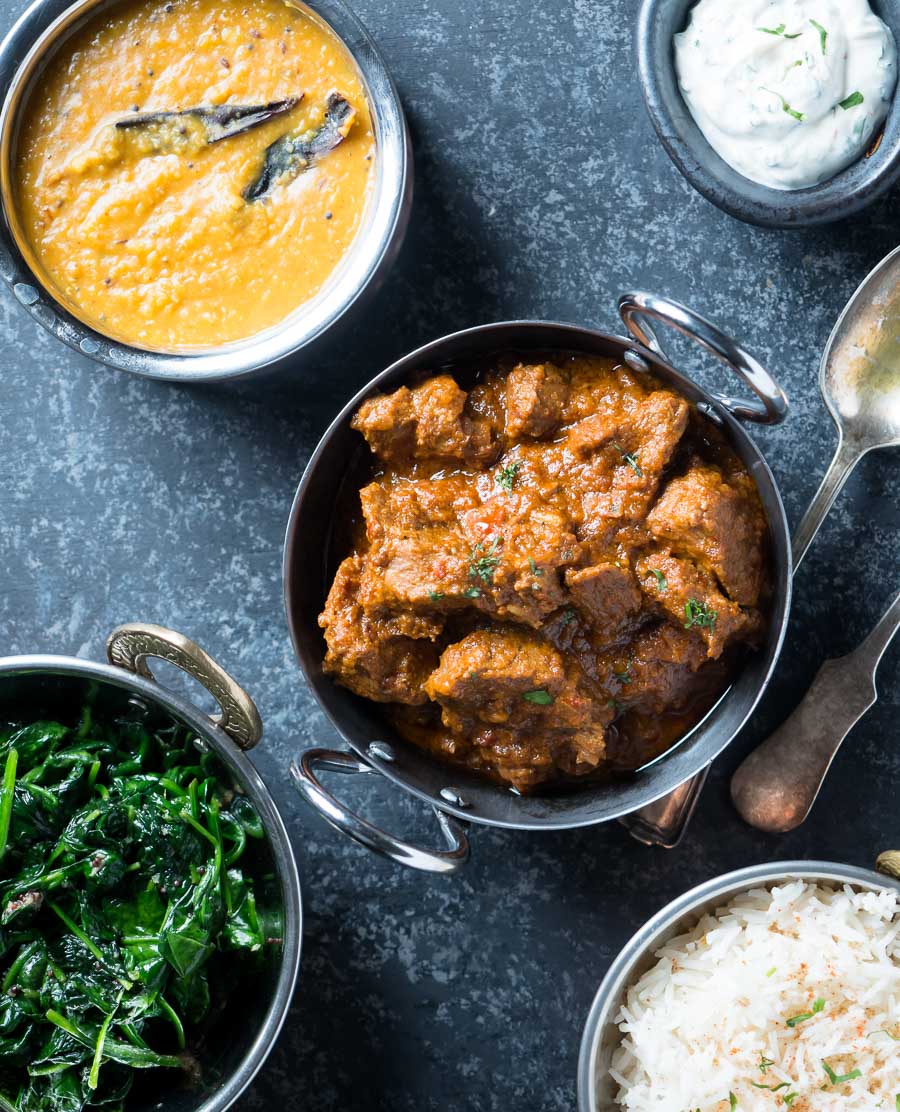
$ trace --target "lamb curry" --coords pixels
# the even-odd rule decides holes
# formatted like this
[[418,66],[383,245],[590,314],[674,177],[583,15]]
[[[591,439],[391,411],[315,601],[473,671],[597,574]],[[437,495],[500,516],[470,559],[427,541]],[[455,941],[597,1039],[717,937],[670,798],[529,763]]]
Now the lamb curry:
[[111,337],[150,350],[203,349],[246,338],[275,325],[319,293],[350,250],[364,222],[373,171],[375,143],[364,86],[351,54],[333,32],[307,10],[278,0],[129,0],[92,20],[61,47],[29,99],[18,146],[14,200],[22,239],[49,288],[76,316]]
[[603,359],[559,354],[546,362],[507,362],[480,372],[467,390],[449,373],[365,401],[352,420],[376,457],[373,478],[360,492],[362,516],[354,549],[339,566],[320,621],[327,646],[324,667],[341,685],[384,705],[399,734],[437,756],[467,766],[523,793],[545,783],[640,766],[666,750],[699,720],[727,687],[743,654],[764,636],[768,586],[766,519],[754,482],[719,432],[683,398],[650,377]]

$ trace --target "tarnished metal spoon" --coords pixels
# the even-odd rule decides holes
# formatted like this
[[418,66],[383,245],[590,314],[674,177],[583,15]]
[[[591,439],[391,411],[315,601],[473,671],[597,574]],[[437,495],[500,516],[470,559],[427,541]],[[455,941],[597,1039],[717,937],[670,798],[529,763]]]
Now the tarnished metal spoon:
[[[832,332],[820,369],[821,393],[840,433],[836,455],[793,540],[793,557],[796,570],[854,467],[871,450],[900,445],[900,247],[881,262],[857,290]],[[732,796],[741,815],[754,826],[771,831],[788,831],[803,821],[811,808],[837,750],[856,721],[872,706],[877,696],[874,685],[874,671],[897,626],[900,601],[895,603],[864,644],[848,657],[825,663],[807,696],[794,715],[743,763],[732,780]]]
[[834,328],[825,351],[820,370],[820,389],[839,433],[837,452],[820,487],[796,531],[793,543],[794,567],[798,567],[838,495],[858,462],[871,450],[900,445],[900,248],[897,248],[876,267],[855,293]]
[[754,827],[771,833],[784,833],[800,825],[808,816],[835,756],[850,731],[877,700],[875,676],[880,660],[900,626],[900,598],[899,594],[888,611],[865,641],[849,655],[823,664],[806,696],[789,718],[745,760],[733,777],[731,785],[732,799],[741,816]]

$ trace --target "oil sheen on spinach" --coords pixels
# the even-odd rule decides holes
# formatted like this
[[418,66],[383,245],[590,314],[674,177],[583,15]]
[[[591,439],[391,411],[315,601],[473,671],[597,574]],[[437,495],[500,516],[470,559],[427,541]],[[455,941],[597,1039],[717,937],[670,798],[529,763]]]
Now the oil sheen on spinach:
[[227,985],[237,980],[233,963],[257,962],[279,928],[257,907],[252,877],[245,875],[250,840],[263,838],[262,825],[250,802],[222,783],[213,757],[200,752],[186,727],[149,728],[145,709],[136,706],[126,717],[103,721],[86,705],[77,726],[42,720],[0,726],[0,1109],[22,1112],[72,1112],[97,1107],[122,1112],[139,1070],[159,1070],[178,1085],[197,1080],[202,1064],[193,1053],[198,1030]]

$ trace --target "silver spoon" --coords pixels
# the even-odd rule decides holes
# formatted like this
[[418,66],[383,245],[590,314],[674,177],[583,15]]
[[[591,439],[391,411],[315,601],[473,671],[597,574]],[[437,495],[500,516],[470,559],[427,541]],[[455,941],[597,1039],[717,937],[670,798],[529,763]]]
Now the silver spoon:
[[[820,390],[840,434],[836,454],[817,493],[797,529],[792,544],[795,572],[854,468],[868,451],[900,444],[900,248],[896,249],[873,270],[850,300],[830,336],[820,367]],[[635,837],[649,844],[676,845],[686,830],[709,770],[705,769],[662,800],[623,820]],[[780,744],[768,751],[772,769],[766,770],[754,763],[755,774],[745,773],[743,791],[761,796],[776,789],[771,780],[789,761],[790,739],[780,734]],[[815,798],[822,779],[806,790]],[[831,739],[835,753],[849,727],[837,742]],[[818,773],[809,771],[810,784]]]
[[793,543],[793,561],[796,570],[854,468],[867,453],[876,449],[900,445],[900,248],[897,248],[876,267],[854,294],[834,328],[825,351],[820,370],[820,388],[825,402],[837,427],[839,436],[836,454],[815,497],[796,531]]
[[[820,369],[821,393],[839,431],[837,453],[793,540],[793,558],[796,571],[851,472],[863,456],[875,449],[900,445],[900,247],[880,263],[857,290],[832,332]],[[809,813],[833,759],[851,728],[877,699],[873,673],[900,620],[899,598],[863,645],[843,660],[826,662],[805,699],[789,720],[740,765],[732,781],[732,797],[741,815],[754,826],[771,831],[785,831],[799,825]]]
[[823,664],[806,696],[789,718],[742,763],[731,781],[732,799],[741,816],[752,826],[771,833],[784,833],[800,825],[807,818],[839,748],[854,726],[878,700],[875,675],[883,654],[900,627],[900,597],[899,593],[888,611],[865,641],[849,655]]

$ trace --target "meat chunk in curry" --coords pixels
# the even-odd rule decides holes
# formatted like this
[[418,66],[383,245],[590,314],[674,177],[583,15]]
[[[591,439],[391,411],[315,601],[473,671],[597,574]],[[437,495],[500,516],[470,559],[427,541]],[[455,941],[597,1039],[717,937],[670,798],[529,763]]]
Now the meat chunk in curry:
[[600,358],[560,356],[440,374],[363,403],[353,421],[375,456],[371,480],[360,492],[361,513],[354,549],[340,565],[320,619],[326,642],[325,670],[355,693],[383,704],[400,735],[436,755],[497,779],[518,791],[646,763],[682,737],[725,690],[743,653],[757,646],[765,631],[768,585],[766,520],[753,480],[721,435],[680,396],[649,377]]

